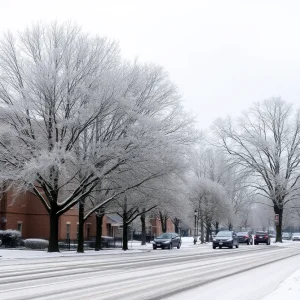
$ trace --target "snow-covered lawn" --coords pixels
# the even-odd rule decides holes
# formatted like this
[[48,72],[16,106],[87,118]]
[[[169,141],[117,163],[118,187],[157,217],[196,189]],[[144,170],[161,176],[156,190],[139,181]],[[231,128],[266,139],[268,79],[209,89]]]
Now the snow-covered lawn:
[[[73,256],[81,256],[88,255],[86,256],[101,255],[111,255],[124,253],[128,253],[148,251],[152,250],[152,243],[148,243],[142,246],[140,241],[129,241],[128,244],[129,251],[124,251],[119,248],[110,249],[106,249],[99,251],[90,250],[86,250],[85,253],[78,253],[74,250],[68,251],[62,251],[58,253],[49,253],[45,250],[40,250],[18,249],[10,249],[0,248],[0,259],[10,259],[33,258],[43,258],[50,257]],[[192,248],[199,247],[204,247],[210,245],[208,244],[201,245],[198,241],[196,246],[193,243],[193,237],[182,237],[182,247],[185,248],[194,247]]]
[[286,279],[279,285],[277,289],[263,299],[264,300],[299,300],[300,298],[300,270],[298,270]]

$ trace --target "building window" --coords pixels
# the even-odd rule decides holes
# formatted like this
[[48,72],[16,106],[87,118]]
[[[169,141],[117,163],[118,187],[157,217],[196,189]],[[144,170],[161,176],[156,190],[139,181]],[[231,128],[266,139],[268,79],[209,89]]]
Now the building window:
[[22,235],[22,222],[18,222],[17,227],[17,231],[19,231]]
[[70,239],[71,224],[70,223],[66,223],[66,239]]
[[88,241],[90,238],[90,223],[87,223],[86,232],[86,237]]

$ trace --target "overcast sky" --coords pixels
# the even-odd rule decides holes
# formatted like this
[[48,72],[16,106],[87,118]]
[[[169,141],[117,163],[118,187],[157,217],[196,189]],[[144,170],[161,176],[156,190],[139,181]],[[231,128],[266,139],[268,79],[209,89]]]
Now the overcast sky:
[[187,0],[183,1],[169,0],[45,0],[0,0],[0,31],[22,29],[34,21],[74,20],[86,30],[119,41],[123,56],[130,59],[138,57],[141,62],[152,62],[162,65],[169,73],[172,80],[176,83],[186,102],[186,108],[196,115],[200,127],[207,128],[217,117],[236,116],[254,102],[275,96],[280,96],[286,101],[296,103],[300,100],[300,1],[226,0],[215,1],[211,0]]

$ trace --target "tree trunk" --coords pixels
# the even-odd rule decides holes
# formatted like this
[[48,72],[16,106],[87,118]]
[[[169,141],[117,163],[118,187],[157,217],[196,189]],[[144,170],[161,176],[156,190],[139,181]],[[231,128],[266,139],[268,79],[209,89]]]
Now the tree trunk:
[[143,212],[140,217],[141,221],[142,229],[141,244],[142,245],[146,245],[146,221],[145,208],[143,208]]
[[216,233],[215,231],[216,235],[219,231],[219,222],[216,222],[215,225],[215,229]]
[[167,232],[167,221],[168,219],[166,215],[162,218],[164,219],[163,225],[164,223],[163,229],[162,227],[162,232],[165,233]]
[[279,216],[279,221],[277,225],[276,223],[276,238],[275,242],[279,242],[282,243],[282,222],[283,212],[283,208],[281,208],[276,205],[274,205],[274,210],[275,214],[278,214]]
[[180,220],[177,218],[175,218],[174,221],[175,229],[175,233],[179,234],[179,228]]
[[48,252],[59,252],[58,241],[58,234],[59,220],[59,216],[57,216],[56,212],[57,210],[52,207],[51,206],[51,210],[49,214],[50,227],[49,242],[48,248]]
[[201,244],[204,244],[204,227],[203,216],[204,215],[200,214],[200,220],[201,234]]
[[167,230],[167,218],[160,210],[159,215],[159,220],[160,218],[162,232],[165,233]]
[[127,211],[127,199],[126,196],[124,200],[123,213],[122,217],[123,219],[123,237],[122,250],[128,250],[128,231],[127,216],[128,212]]
[[211,225],[209,224],[207,224],[206,229],[206,241],[207,243],[211,240],[209,238],[210,236],[210,231]]
[[79,202],[78,220],[79,221],[78,232],[78,239],[77,252],[80,253],[84,253],[84,221],[85,223],[84,216],[84,212],[85,202],[86,201],[82,200],[80,201]]
[[128,250],[128,224],[125,222],[123,222],[123,241],[122,250]]
[[103,250],[102,249],[102,227],[104,214],[102,213],[96,213],[96,234],[95,251]]

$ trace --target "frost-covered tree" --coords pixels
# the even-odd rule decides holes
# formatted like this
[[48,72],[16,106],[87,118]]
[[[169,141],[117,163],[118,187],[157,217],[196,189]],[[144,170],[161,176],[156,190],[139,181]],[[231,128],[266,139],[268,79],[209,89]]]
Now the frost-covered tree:
[[[184,154],[184,149],[192,142],[191,127],[191,120],[183,113],[178,92],[162,68],[151,65],[141,65],[122,62],[118,54],[119,49],[115,43],[99,37],[91,37],[73,25],[54,23],[50,25],[35,25],[16,36],[7,33],[0,42],[0,116],[1,120],[0,139],[1,168],[0,175],[3,182],[10,183],[8,187],[20,192],[27,190],[35,194],[43,204],[50,217],[49,251],[58,251],[58,221],[60,216],[79,202],[82,220],[134,186],[140,185],[154,176],[159,176],[164,170],[153,172],[154,167],[164,159],[171,169],[174,161]],[[117,189],[83,215],[85,199],[107,180],[122,173],[125,177],[128,170],[142,176],[121,190]]]
[[[108,176],[107,180],[116,182],[115,187],[109,186],[110,192],[115,189],[116,193],[125,182],[124,178],[132,178],[131,183],[126,182],[124,189],[127,190],[138,186],[154,178],[161,177],[180,169],[187,148],[195,139],[191,125],[191,119],[183,114],[180,104],[180,99],[174,86],[169,80],[167,74],[159,67],[152,65],[131,65],[127,63],[122,71],[121,82],[124,88],[120,102],[113,112],[109,114],[103,122],[96,121],[91,130],[87,133],[88,137],[84,136],[79,152],[83,161],[95,155],[95,149],[100,149],[103,153],[103,147],[110,149],[107,160],[111,163],[115,158],[118,165],[112,176],[106,172],[107,164],[104,160],[106,156],[101,152],[101,165],[98,161],[97,170],[102,170]],[[89,215],[105,204],[106,199],[100,198],[98,202],[93,202],[95,205],[79,223],[86,220]],[[97,157],[100,152],[96,152]]]
[[[191,189],[191,196],[194,202],[195,209],[197,209],[200,222],[201,233],[201,241],[204,242],[204,227],[210,229],[213,225],[218,232],[220,225],[224,225],[229,228],[232,229],[244,221],[245,213],[251,206],[251,202],[249,197],[246,196],[252,193],[247,186],[247,177],[239,174],[237,167],[232,164],[227,155],[218,149],[211,146],[203,145],[191,152],[190,163],[192,172]],[[208,241],[208,232],[206,238]]]
[[[74,25],[54,23],[50,25],[35,25],[16,36],[8,33],[3,36],[0,42],[0,93],[1,107],[0,111],[1,127],[0,137],[1,169],[1,179],[6,182],[10,182],[9,188],[13,186],[15,192],[28,190],[35,194],[43,204],[50,217],[49,251],[58,251],[58,217],[73,206],[91,190],[98,178],[96,173],[81,177],[79,185],[73,180],[80,174],[81,166],[75,154],[75,150],[81,136],[97,119],[104,119],[114,107],[110,104],[115,96],[115,66],[118,62],[118,46],[114,43],[102,38],[93,38],[81,32],[80,28]],[[73,186],[72,191],[68,193],[65,189],[71,182]]]
[[219,224],[227,220],[231,213],[230,205],[227,193],[223,186],[220,184],[211,180],[211,179],[204,177],[195,177],[193,181],[191,181],[190,186],[190,194],[191,200],[195,208],[198,212],[198,215],[200,219],[201,231],[201,242],[204,242],[204,227],[206,230],[205,239],[208,243],[211,230],[213,224]]
[[258,193],[267,198],[273,207],[274,213],[279,215],[279,223],[276,227],[276,242],[282,242],[282,231],[283,213],[287,204],[299,197],[300,157],[300,115],[298,109],[280,99],[275,98],[255,104],[251,109],[244,113],[242,117],[235,120],[228,119],[224,120],[219,119],[215,123],[214,128],[219,140],[219,145],[233,158],[235,163],[240,167],[241,172],[248,172],[252,177],[252,185]]

